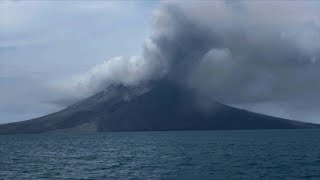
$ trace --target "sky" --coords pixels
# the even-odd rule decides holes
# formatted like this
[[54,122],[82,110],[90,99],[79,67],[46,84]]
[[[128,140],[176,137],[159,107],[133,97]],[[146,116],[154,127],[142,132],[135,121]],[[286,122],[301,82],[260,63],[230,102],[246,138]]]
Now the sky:
[[0,123],[19,121],[41,116],[62,109],[71,104],[105,89],[110,85],[119,84],[130,87],[144,84],[155,79],[167,78],[214,100],[244,109],[275,116],[303,121],[320,123],[320,42],[320,3],[316,1],[243,1],[239,2],[227,1],[170,1],[166,2],[150,1],[119,1],[78,1],[74,2],[52,1],[0,1]]
[[94,66],[116,56],[130,56],[141,53],[142,45],[150,30],[150,23],[154,6],[157,6],[157,2],[124,2],[101,1],[91,2],[79,1],[75,2],[35,1],[0,1],[0,123],[19,121],[40,116],[62,109],[64,105],[50,103],[61,97],[63,93],[52,86],[56,82],[64,81],[73,75],[82,74]]

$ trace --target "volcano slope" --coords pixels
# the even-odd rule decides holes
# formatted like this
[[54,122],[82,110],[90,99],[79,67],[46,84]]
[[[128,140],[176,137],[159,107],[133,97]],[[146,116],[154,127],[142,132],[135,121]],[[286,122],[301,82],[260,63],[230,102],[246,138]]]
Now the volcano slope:
[[163,81],[150,90],[139,95],[129,95],[132,94],[130,89],[122,87],[113,88],[113,90],[105,92],[101,92],[95,95],[55,113],[41,117],[25,121],[0,125],[0,134],[48,133],[69,133],[123,131],[163,131],[186,130],[225,130],[248,129],[286,129],[309,128],[319,128],[320,125],[283,119],[255,113],[225,105],[211,100],[207,98],[197,96],[189,90],[183,88],[167,81]]

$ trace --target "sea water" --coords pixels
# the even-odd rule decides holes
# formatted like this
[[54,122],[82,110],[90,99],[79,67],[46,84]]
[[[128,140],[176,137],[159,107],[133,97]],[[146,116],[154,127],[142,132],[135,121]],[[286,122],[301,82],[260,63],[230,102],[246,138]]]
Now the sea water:
[[49,134],[27,135],[8,135],[0,136],[0,179],[291,179],[320,179],[320,130],[306,129],[308,130],[250,130],[218,131],[142,132],[118,132],[83,134]]

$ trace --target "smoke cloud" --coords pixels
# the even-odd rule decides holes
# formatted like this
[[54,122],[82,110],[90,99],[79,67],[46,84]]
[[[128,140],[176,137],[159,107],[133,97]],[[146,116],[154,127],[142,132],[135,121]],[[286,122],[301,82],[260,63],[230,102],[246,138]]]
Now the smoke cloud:
[[221,102],[234,105],[252,103],[306,99],[310,97],[319,98],[320,84],[318,83],[320,75],[320,3],[312,1],[277,1],[268,2],[256,1],[242,2],[220,1],[202,1],[200,2],[166,2],[155,13],[153,24],[153,32],[146,42],[141,56],[128,58],[117,57],[95,67],[86,74],[76,78],[72,85],[61,86],[66,90],[88,95],[104,89],[112,84],[119,84],[130,87],[143,85],[149,81],[166,78],[192,89],[196,92]]
[[320,91],[320,85],[315,84],[318,80],[318,76],[320,48],[320,39],[319,4],[311,2],[252,2],[230,3],[222,2],[213,2],[175,4],[167,7],[162,11],[166,16],[157,20],[163,23],[158,23],[156,29],[167,29],[159,33],[162,34],[153,39],[165,56],[166,60],[172,63],[171,67],[173,76],[179,81],[185,81],[189,86],[206,95],[226,103],[237,103],[286,99],[296,97],[308,93]]
[[80,99],[87,97],[101,91],[105,91],[109,89],[110,86],[123,86],[128,87],[143,86],[153,79],[162,77],[161,76],[166,73],[156,70],[161,66],[148,59],[141,57],[135,56],[127,58],[119,56],[120,57],[115,57],[96,66],[91,69],[86,73],[82,75],[78,75],[57,84],[53,84],[53,87],[59,87],[60,91],[65,93],[69,100],[63,99],[66,104],[69,104]]

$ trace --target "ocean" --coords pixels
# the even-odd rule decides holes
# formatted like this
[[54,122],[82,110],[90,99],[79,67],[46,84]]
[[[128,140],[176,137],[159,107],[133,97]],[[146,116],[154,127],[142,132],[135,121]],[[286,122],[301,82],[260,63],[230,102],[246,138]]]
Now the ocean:
[[154,132],[118,132],[83,134],[48,134],[26,135],[0,135],[0,179],[198,179],[298,179],[320,179],[320,130],[314,129],[305,130],[237,130],[215,131],[184,131]]

